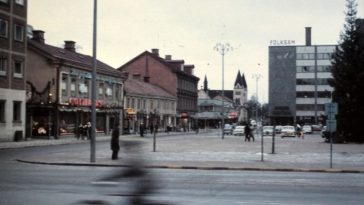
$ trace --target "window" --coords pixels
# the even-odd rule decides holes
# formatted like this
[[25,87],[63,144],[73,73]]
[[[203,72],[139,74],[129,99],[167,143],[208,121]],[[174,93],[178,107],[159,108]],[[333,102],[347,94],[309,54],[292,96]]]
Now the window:
[[77,94],[76,89],[76,85],[77,81],[75,76],[72,76],[71,79],[70,89],[71,93],[71,97],[76,97]]
[[24,6],[24,0],[15,0],[15,3],[18,5]]
[[61,88],[61,92],[62,96],[68,96],[68,87],[67,89],[68,85],[68,75],[64,73],[62,75]]
[[5,57],[1,56],[0,57],[0,76],[5,76],[7,72],[7,59]]
[[105,93],[107,97],[107,99],[112,100],[113,98],[113,91],[111,87],[107,87],[106,89],[106,93]]
[[21,101],[13,101],[13,121],[16,122],[21,122]]
[[99,99],[103,99],[104,89],[104,84],[103,83],[99,83],[98,94]]
[[22,78],[23,76],[23,62],[18,60],[15,60],[14,63],[14,77],[18,78]]
[[0,122],[4,123],[5,121],[5,109],[6,111],[5,106],[6,101],[4,100],[0,100]]
[[1,3],[6,3],[7,5],[8,1],[9,0],[0,0]]
[[5,39],[8,35],[8,24],[6,20],[0,19],[0,37],[5,37]]
[[79,85],[79,97],[88,98],[89,96],[89,81],[87,80],[82,80]]
[[15,24],[14,29],[14,40],[19,41],[23,41],[24,37],[24,27],[20,25]]

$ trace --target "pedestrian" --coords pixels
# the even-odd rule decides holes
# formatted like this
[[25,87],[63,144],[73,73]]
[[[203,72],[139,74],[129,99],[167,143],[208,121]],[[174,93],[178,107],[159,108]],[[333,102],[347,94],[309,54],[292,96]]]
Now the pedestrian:
[[[250,138],[252,138],[252,140],[254,143],[255,139],[253,132],[253,129],[250,128],[250,132],[249,135],[250,133]],[[255,129],[257,129],[256,126]]]
[[250,135],[251,129],[249,125],[250,124],[246,124],[244,129],[245,137],[245,141],[250,141]]
[[144,137],[144,128],[145,130],[143,122],[141,122],[140,127],[140,136],[143,137]]
[[112,160],[114,160],[118,159],[118,153],[120,148],[119,143],[119,124],[116,122],[114,126],[114,128],[112,132],[111,141],[112,158]]
[[301,137],[301,127],[298,123],[296,126],[296,135],[297,137]]
[[91,138],[91,123],[89,120],[85,126],[87,139],[88,140],[92,139]]

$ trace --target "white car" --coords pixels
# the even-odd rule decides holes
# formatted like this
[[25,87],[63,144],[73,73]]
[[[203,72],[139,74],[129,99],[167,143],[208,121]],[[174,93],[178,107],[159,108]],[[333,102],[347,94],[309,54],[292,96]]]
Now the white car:
[[289,125],[285,126],[282,126],[281,135],[282,139],[284,137],[295,137],[295,133],[296,134],[294,126],[290,126]]
[[233,131],[233,135],[236,136],[241,136],[245,134],[245,126],[236,126],[234,130]]
[[306,125],[302,127],[302,130],[304,134],[312,134],[313,132],[312,127],[308,125]]
[[263,126],[263,136],[268,135],[273,135],[273,126]]

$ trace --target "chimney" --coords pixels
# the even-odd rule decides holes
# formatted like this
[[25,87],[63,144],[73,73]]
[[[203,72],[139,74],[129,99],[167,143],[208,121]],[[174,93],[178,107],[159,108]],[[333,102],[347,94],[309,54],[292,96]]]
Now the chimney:
[[172,60],[172,55],[165,55],[165,60]]
[[157,55],[155,56],[159,56],[159,49],[153,48],[155,49],[150,49],[152,50],[152,54]]
[[44,34],[45,32],[41,30],[33,30],[33,37],[32,39],[40,43],[44,43],[43,44],[45,43]]
[[77,42],[73,41],[64,41],[65,43],[64,49],[70,51],[75,52],[76,51],[75,48],[75,43]]
[[311,46],[311,27],[307,27],[305,28],[306,34],[305,33],[306,40],[306,46]]

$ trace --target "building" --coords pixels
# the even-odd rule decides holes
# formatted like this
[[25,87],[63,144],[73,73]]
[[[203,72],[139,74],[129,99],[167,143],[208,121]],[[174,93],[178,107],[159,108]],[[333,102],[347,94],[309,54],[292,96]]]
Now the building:
[[149,128],[152,123],[151,119],[153,114],[157,114],[159,118],[159,129],[165,131],[167,128],[167,126],[174,127],[176,126],[176,97],[167,92],[163,89],[157,86],[143,81],[139,79],[131,78],[125,81],[125,86],[124,93],[125,98],[124,100],[125,114],[123,126],[124,126],[124,133],[139,133],[141,124],[145,127]]
[[23,137],[25,130],[25,108],[26,104],[25,83],[26,82],[25,78],[27,74],[26,70],[27,55],[26,57],[27,45],[26,31],[27,25],[27,0],[1,0],[0,3],[0,141],[9,141],[14,139],[16,130],[17,132],[17,137]]
[[[205,76],[203,88],[199,92],[199,99],[198,103],[199,109],[198,117],[200,121],[200,127],[217,127],[219,122],[221,122],[222,114],[223,112],[225,122],[230,123],[240,123],[247,122],[248,120],[246,102],[247,104],[247,86],[245,76],[238,71],[233,90],[224,90],[224,96],[222,96],[222,90],[209,90],[208,85],[207,77]],[[222,99],[224,102],[224,109],[222,109]]]
[[328,79],[332,78],[331,69],[331,65],[332,55],[335,51],[337,45],[311,45],[311,27],[306,27],[306,41],[305,45],[293,45],[269,46],[269,115],[272,123],[277,125],[294,124],[298,123],[303,124],[320,124],[322,120],[321,117],[324,113],[324,104],[331,102],[331,96],[333,89],[328,83]]
[[159,57],[159,49],[152,49],[152,52],[146,51],[142,53],[117,69],[130,73],[129,74],[129,78],[137,78],[146,82],[159,86],[177,99],[176,112],[176,126],[186,128],[193,127],[196,122],[195,119],[195,115],[197,112],[197,100],[198,96],[197,89],[199,78],[193,75],[194,65],[189,65],[185,64],[184,60],[174,60],[171,55],[166,55],[165,58]]
[[[80,134],[80,127],[91,121],[91,102],[92,82],[91,82],[93,66],[92,67],[93,57],[76,52],[74,41],[65,41],[65,47],[61,48],[45,44],[44,31],[38,30],[33,30],[33,38],[28,40],[27,66],[28,70],[27,81],[27,136],[34,138],[41,137],[53,137],[57,138],[70,135],[72,136]],[[123,108],[123,92],[126,75],[109,66],[101,61],[97,61],[96,95],[96,133],[108,134],[113,127],[115,120],[121,120]]]

